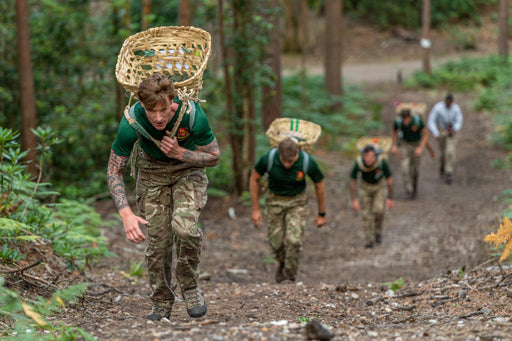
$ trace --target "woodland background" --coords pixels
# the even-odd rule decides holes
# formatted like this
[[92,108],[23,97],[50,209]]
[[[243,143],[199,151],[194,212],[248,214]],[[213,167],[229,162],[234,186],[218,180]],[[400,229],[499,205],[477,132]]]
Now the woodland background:
[[[475,92],[475,108],[492,114],[495,133],[492,141],[501,148],[512,149],[512,123],[510,116],[512,79],[508,57],[508,38],[510,29],[508,0],[482,0],[425,1],[403,0],[388,1],[354,0],[302,1],[282,0],[191,0],[187,1],[139,0],[94,1],[88,0],[45,0],[35,1],[5,0],[0,3],[0,69],[0,260],[2,272],[19,274],[15,280],[8,276],[0,298],[10,308],[2,311],[2,332],[8,334],[19,325],[12,321],[33,322],[39,316],[45,316],[58,306],[60,297],[77,298],[85,292],[87,286],[72,287],[69,294],[59,294],[46,306],[33,302],[33,311],[22,304],[16,284],[27,279],[25,269],[42,263],[33,256],[35,243],[39,253],[46,247],[44,262],[71,272],[86,268],[93,260],[110,254],[99,228],[116,222],[104,222],[91,207],[96,201],[109,198],[105,173],[111,144],[128,97],[115,80],[114,71],[117,55],[124,40],[130,35],[150,27],[174,25],[189,25],[203,28],[212,34],[213,54],[204,77],[203,106],[221,146],[221,164],[208,170],[210,196],[247,198],[248,174],[256,158],[268,149],[264,131],[276,116],[293,116],[322,124],[323,134],[320,144],[323,149],[351,153],[358,137],[381,130],[381,106],[360,87],[343,84],[343,63],[350,59],[350,37],[344,36],[344,27],[361,23],[415,44],[417,56],[423,59],[424,69],[406,80],[406,86],[412,88],[441,88],[456,92]],[[475,33],[483,23],[484,17],[500,25],[495,33],[498,43],[495,51],[486,51],[476,58],[462,58],[431,70],[429,57],[446,53],[434,47],[428,51],[419,47],[420,37],[445,33],[452,37],[451,45],[461,50],[476,50],[478,43]],[[283,77],[281,62],[288,58],[296,61],[294,71]],[[510,167],[511,157],[509,153],[506,158],[494,160],[493,167]],[[323,66],[323,73],[313,75],[310,69],[312,59]],[[496,194],[511,197],[512,188]],[[77,333],[63,327],[64,333]]]

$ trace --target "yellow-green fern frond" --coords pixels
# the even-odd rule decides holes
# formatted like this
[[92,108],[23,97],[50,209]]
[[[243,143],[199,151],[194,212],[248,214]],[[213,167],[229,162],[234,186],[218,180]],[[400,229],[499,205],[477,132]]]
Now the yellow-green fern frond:
[[491,233],[485,237],[485,241],[491,245],[495,247],[505,244],[507,244],[500,259],[500,262],[507,258],[512,251],[512,223],[507,217],[503,217],[503,225],[501,223],[497,233]]
[[510,220],[506,217],[504,217],[503,222],[500,226],[496,234],[492,233],[486,236],[484,240],[488,243],[493,245],[494,246],[498,246],[507,243],[512,236],[511,237],[512,230],[512,226]]

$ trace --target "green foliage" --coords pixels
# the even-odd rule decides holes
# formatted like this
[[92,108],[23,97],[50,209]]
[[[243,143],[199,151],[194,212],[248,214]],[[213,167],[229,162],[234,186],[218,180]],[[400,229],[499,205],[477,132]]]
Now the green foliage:
[[308,318],[301,316],[298,317],[299,322],[303,322],[303,323],[305,322],[306,323],[317,319],[317,315],[316,314],[312,317],[314,318]]
[[394,292],[398,291],[403,288],[405,284],[403,279],[401,277],[393,282],[387,282],[380,284],[384,286],[389,286],[390,290],[391,290]]
[[[422,9],[421,2],[413,0],[376,1],[371,0],[346,0],[344,3],[344,13],[349,16],[359,21],[370,22],[377,25],[382,28],[389,28],[395,26],[400,26],[413,29],[421,27],[421,13]],[[496,3],[496,0],[453,0],[449,1],[431,1],[431,22],[433,27],[442,27],[455,22],[473,22],[479,24],[481,20],[478,14],[478,9],[483,6]]]
[[336,147],[340,145],[336,137],[342,136],[355,138],[376,132],[381,128],[380,121],[380,113],[381,107],[363,92],[356,85],[345,86],[342,99],[343,109],[340,111],[332,111],[332,105],[339,99],[330,97],[324,90],[323,83],[324,83],[323,76],[315,76],[307,77],[305,86],[306,90],[306,95],[305,104],[300,100],[302,93],[301,79],[300,74],[283,78],[283,116],[303,119],[315,122],[322,126],[322,134],[332,137],[332,141],[330,147]]
[[82,339],[88,341],[96,339],[81,328],[69,326],[58,322],[54,324],[49,323],[47,318],[61,312],[61,308],[66,306],[66,302],[73,304],[82,297],[88,286],[87,282],[72,286],[64,290],[60,290],[55,292],[50,300],[46,300],[39,296],[37,300],[28,301],[20,296],[17,292],[8,289],[4,287],[4,279],[0,276],[0,316],[4,322],[3,327],[0,333],[2,340],[10,340],[14,341],[27,340],[73,340]]
[[[59,195],[59,193],[46,189],[51,185],[47,183],[33,182],[28,175],[21,159],[24,154],[20,151],[16,140],[19,134],[0,127],[0,191],[1,206],[0,215],[0,240],[4,245],[4,260],[12,259],[16,255],[8,250],[14,250],[17,243],[23,240],[28,241],[41,238],[52,242],[52,246],[55,254],[64,258],[68,263],[69,267],[81,268],[95,258],[111,254],[107,249],[105,239],[101,236],[99,227],[106,225],[90,205],[76,201],[61,199],[58,203],[52,204],[42,202]],[[34,132],[40,140],[38,147],[40,175],[43,171],[44,159],[51,154],[51,149],[58,140],[53,130],[46,128],[37,128]]]
[[10,249],[7,244],[4,244],[2,249],[0,251],[0,262],[3,264],[7,264],[12,263],[17,260],[20,260],[24,258],[24,255],[23,255],[15,249]]
[[130,265],[130,271],[129,275],[132,277],[143,277],[145,272],[143,264],[140,262],[131,262]]

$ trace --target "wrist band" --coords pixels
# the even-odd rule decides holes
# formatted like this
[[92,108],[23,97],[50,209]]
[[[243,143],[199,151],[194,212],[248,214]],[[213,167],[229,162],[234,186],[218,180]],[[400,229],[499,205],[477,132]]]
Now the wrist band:
[[326,216],[326,212],[320,212],[319,211],[318,216],[323,217],[324,217]]

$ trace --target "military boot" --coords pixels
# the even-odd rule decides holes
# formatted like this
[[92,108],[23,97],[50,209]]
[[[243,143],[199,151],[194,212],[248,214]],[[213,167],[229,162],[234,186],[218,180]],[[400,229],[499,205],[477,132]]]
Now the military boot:
[[194,287],[183,292],[183,297],[186,304],[187,312],[192,318],[197,318],[201,317],[206,314],[207,310],[207,306],[202,293],[198,287]]

